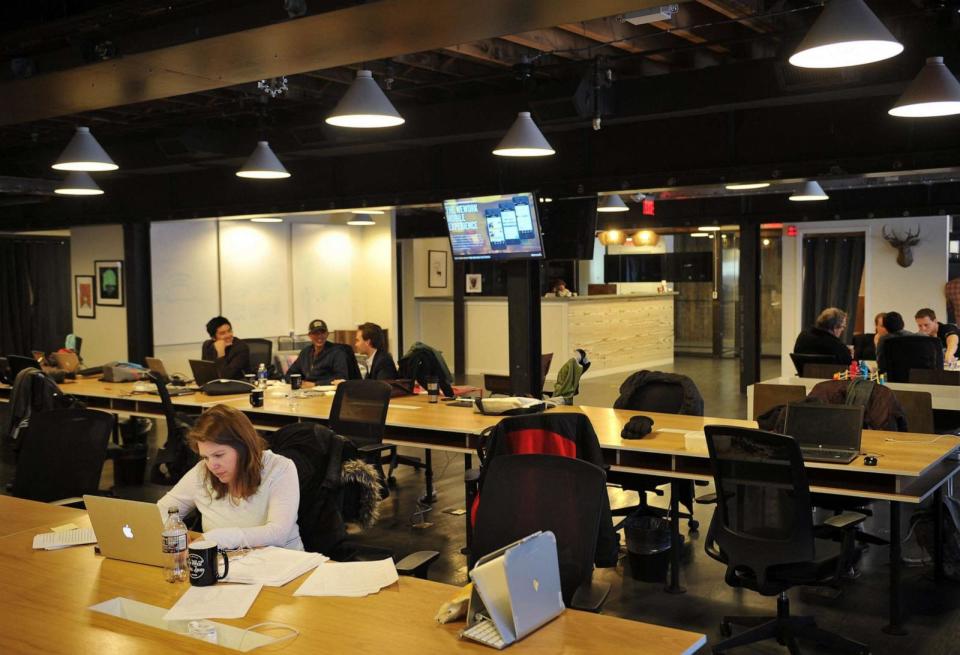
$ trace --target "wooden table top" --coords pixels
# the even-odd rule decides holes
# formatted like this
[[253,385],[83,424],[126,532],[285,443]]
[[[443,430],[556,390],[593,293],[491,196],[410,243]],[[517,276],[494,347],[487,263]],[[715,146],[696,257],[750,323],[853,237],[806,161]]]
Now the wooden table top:
[[30,531],[31,539],[33,534],[43,531],[41,528],[65,524],[86,516],[86,512],[74,508],[58,506],[24,500],[10,496],[0,494],[0,538],[26,531]]
[[[101,558],[88,546],[52,551],[32,551],[33,530],[0,538],[0,574],[5,591],[0,621],[0,653],[166,653],[174,649],[180,652],[224,653],[221,647],[88,610],[90,606],[119,596],[165,608],[171,607],[189,585],[165,583],[159,568]],[[293,597],[304,576],[281,588],[264,588],[244,619],[215,621],[244,628],[265,621],[283,622],[300,630],[300,636],[280,648],[284,653],[368,653],[388,651],[395,653],[491,653],[490,648],[456,638],[462,623],[438,625],[433,618],[440,605],[455,595],[456,587],[407,577],[377,594],[362,598]],[[639,643],[647,655],[692,654],[705,643],[704,635],[613,617],[569,610],[548,625],[511,647],[512,652],[536,654],[636,653]],[[3,517],[23,515],[28,523],[49,510],[50,526],[63,521],[56,508],[15,498],[2,504]],[[85,513],[73,510],[75,519]]]

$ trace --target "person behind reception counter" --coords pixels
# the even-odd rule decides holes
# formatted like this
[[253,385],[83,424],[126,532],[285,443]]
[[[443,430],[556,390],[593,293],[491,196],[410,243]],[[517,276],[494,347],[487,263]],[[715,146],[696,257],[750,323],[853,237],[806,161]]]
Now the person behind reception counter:
[[275,546],[303,551],[303,546],[297,522],[300,491],[296,467],[292,460],[265,449],[265,444],[247,417],[239,410],[226,405],[216,405],[201,415],[188,437],[190,447],[199,454],[201,460],[182,477],[171,490],[157,502],[163,517],[171,507],[177,508],[182,518],[195,508],[201,514],[204,537],[227,549]]
[[206,330],[211,338],[202,343],[201,359],[214,362],[217,366],[218,376],[223,379],[232,379],[243,380],[245,372],[250,370],[250,358],[249,347],[241,340],[235,337],[232,331],[232,326],[229,320],[222,316],[216,316],[206,323]]
[[567,288],[564,280],[557,278],[552,282],[550,290],[545,295],[545,297],[571,297],[576,295]]

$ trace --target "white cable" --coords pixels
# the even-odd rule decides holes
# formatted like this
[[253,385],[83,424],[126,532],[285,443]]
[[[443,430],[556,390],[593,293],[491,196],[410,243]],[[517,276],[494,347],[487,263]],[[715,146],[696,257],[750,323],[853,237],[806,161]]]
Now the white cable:
[[[289,625],[277,622],[263,622],[249,627],[244,630],[237,649],[243,652],[243,642],[249,632],[259,628],[265,628],[282,629],[290,631],[290,634],[263,645],[273,646],[282,642],[292,640],[299,636],[299,631],[295,628]],[[250,650],[254,650],[260,646],[258,646]]]
[[948,437],[960,438],[958,435],[944,434],[945,435],[940,435],[929,440],[902,440],[894,438],[886,438],[885,442],[908,444],[933,444],[943,438]]

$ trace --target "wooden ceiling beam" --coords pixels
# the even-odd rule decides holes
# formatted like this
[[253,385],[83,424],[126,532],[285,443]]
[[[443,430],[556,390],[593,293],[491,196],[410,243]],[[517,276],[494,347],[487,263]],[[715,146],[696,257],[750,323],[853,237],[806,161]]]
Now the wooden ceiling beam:
[[756,12],[749,6],[738,0],[696,0],[699,4],[712,10],[728,18],[736,20],[742,25],[758,33],[765,34],[772,31],[772,27],[765,20],[749,17]]
[[[559,29],[602,43],[607,43],[610,47],[633,54],[644,54],[646,49],[636,44],[636,37],[644,36],[633,26],[610,17],[573,24],[558,25]],[[669,58],[662,54],[653,53],[645,56],[649,59],[664,64],[669,64]]]

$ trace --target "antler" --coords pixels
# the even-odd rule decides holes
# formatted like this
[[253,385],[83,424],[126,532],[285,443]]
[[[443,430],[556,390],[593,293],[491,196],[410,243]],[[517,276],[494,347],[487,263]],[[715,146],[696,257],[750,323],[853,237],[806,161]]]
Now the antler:
[[916,233],[909,232],[904,240],[908,245],[915,245],[919,243],[920,229],[918,225],[916,228]]
[[895,231],[894,231],[892,236],[887,233],[885,224],[882,228],[882,234],[885,240],[895,246],[899,246],[903,240],[898,237]]
[[885,240],[886,240],[894,246],[899,247],[906,245],[910,246],[919,244],[920,229],[918,225],[916,228],[916,232],[915,233],[908,231],[906,237],[900,237],[895,230],[892,231],[892,235],[887,233],[886,226],[882,226],[882,234]]

